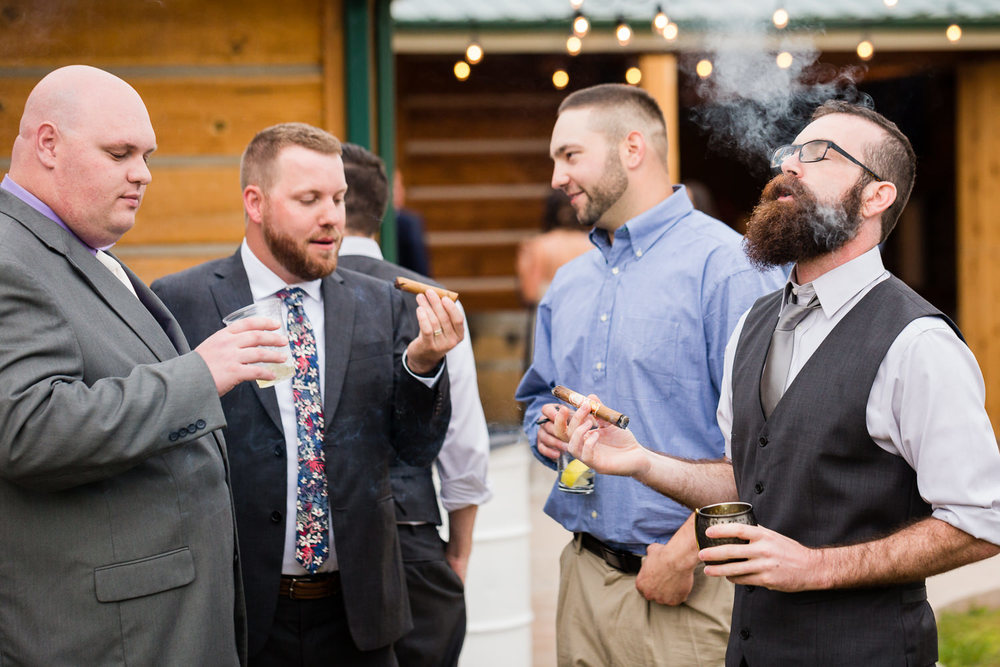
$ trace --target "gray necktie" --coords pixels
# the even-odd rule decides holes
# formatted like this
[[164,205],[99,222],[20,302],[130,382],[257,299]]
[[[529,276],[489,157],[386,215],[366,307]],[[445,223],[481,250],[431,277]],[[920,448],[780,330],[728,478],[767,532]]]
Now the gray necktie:
[[[791,363],[793,349],[794,329],[809,313],[820,305],[818,298],[811,283],[800,287],[781,312],[771,341],[760,382],[760,397],[765,417],[769,417],[783,394]],[[799,301],[806,301],[803,306]]]

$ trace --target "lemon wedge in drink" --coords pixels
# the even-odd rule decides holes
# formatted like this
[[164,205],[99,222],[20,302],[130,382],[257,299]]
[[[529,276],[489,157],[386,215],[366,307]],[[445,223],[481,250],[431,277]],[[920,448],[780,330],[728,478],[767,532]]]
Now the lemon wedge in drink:
[[578,483],[582,484],[587,481],[587,477],[581,478],[581,476],[589,470],[588,466],[580,460],[573,459],[564,468],[560,478],[561,484],[566,487],[570,488],[575,487]]

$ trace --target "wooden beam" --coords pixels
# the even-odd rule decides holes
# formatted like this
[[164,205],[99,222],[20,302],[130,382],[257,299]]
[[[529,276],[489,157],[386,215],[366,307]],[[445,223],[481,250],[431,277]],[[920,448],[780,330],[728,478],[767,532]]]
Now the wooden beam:
[[346,138],[345,69],[345,43],[343,27],[343,0],[325,0],[323,4],[323,32],[322,36],[323,72],[323,116],[324,128],[339,138]]
[[996,223],[996,211],[1000,209],[1000,117],[996,114],[1000,104],[1000,60],[993,59],[986,62],[964,64],[958,68],[956,165],[958,280],[958,315],[961,328],[982,369],[986,384],[986,405],[996,432],[1000,419],[1000,280],[1000,266],[996,259],[1000,254],[1000,227]]
[[675,54],[644,54],[639,57],[639,68],[642,74],[641,85],[658,103],[664,115],[667,128],[668,146],[668,167],[671,180],[676,184],[681,181],[679,146],[679,114],[677,60]]

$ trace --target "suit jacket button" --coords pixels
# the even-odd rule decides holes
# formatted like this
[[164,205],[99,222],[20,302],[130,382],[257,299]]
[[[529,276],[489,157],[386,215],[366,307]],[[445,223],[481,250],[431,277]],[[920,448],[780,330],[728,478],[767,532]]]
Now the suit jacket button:
[[281,457],[283,454],[283,448],[280,446],[276,446],[273,451],[274,455],[277,457]]
[[171,432],[168,437],[169,441],[173,442],[177,440],[180,436],[177,432]]
[[195,424],[196,428],[199,430],[204,429],[207,425],[207,423],[203,420],[199,419]]
[[199,428],[193,423],[188,425],[187,430],[189,434],[195,434]]
[[281,522],[282,518],[282,513],[276,510],[271,513],[270,517],[272,522],[277,523]]

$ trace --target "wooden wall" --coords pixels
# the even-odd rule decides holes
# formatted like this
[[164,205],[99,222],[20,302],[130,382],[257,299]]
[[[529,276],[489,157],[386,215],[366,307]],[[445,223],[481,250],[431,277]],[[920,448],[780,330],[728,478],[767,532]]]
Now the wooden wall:
[[277,3],[270,0],[161,0],[157,2],[126,0],[5,0],[0,17],[0,168],[5,172],[24,101],[34,84],[51,69],[68,64],[87,64],[107,69],[131,83],[145,100],[160,146],[151,161],[152,181],[134,227],[114,250],[147,282],[167,273],[233,252],[243,235],[242,205],[238,180],[239,156],[256,131],[279,122],[302,120],[344,137],[342,0],[298,0],[293,3]]
[[994,59],[986,62],[960,65],[958,71],[957,128],[957,230],[959,285],[959,324],[979,362],[986,380],[988,410],[996,432],[1000,429],[1000,268],[1000,143],[1000,60]]

